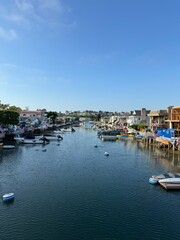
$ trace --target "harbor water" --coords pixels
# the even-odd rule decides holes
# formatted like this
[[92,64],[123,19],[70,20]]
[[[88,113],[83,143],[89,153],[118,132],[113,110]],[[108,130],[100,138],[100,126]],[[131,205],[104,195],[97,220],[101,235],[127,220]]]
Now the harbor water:
[[[165,240],[180,239],[180,223],[179,219],[180,207],[180,191],[168,191],[157,185],[151,185],[148,181],[151,176],[167,172],[180,172],[180,157],[149,146],[145,146],[139,141],[124,140],[114,141],[101,141],[94,130],[81,128],[76,128],[76,133],[63,133],[63,140],[59,142],[53,141],[46,145],[17,145],[15,149],[9,150],[0,149],[0,194],[15,192],[15,201],[7,203],[0,201],[0,240],[7,240],[78,240],[130,240]],[[109,153],[107,157],[104,152]]]

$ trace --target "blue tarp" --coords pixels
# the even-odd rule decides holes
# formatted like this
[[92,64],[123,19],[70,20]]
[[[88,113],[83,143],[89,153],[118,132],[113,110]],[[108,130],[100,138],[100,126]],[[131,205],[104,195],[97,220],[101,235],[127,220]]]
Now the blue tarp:
[[168,128],[170,129],[157,129],[153,132],[155,133],[157,137],[163,137],[161,136],[169,138],[174,137],[175,137],[175,131],[176,130],[172,129]]

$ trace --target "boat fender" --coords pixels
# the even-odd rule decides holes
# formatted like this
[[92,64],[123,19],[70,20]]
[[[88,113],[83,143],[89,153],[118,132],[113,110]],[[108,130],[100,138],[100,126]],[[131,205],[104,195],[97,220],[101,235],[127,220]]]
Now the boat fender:
[[149,183],[154,185],[158,183],[157,179],[153,178],[149,178]]

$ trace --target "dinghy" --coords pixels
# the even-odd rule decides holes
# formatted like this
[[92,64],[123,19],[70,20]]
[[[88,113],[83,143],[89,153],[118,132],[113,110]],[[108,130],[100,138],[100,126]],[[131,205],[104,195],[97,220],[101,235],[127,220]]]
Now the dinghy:
[[14,200],[15,194],[13,193],[7,193],[3,195],[2,198],[3,201],[10,201]]

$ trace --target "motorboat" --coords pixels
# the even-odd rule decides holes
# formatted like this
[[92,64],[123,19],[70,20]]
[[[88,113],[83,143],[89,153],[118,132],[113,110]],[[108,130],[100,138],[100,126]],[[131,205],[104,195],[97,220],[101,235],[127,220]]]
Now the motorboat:
[[55,130],[54,133],[57,134],[70,133],[75,132],[75,129],[73,128],[63,128],[59,130]]
[[53,134],[55,135],[51,134],[47,134],[42,136],[38,139],[41,140],[45,140],[43,139],[52,140],[60,140],[58,141],[63,140],[63,137],[59,134]]
[[14,200],[15,194],[13,193],[7,193],[3,195],[2,198],[3,201],[10,201]]
[[22,137],[16,136],[18,137],[14,137],[14,140],[16,140],[16,142],[19,142],[25,139],[26,138]]
[[168,183],[179,184],[180,182],[180,177],[178,178],[169,178],[161,179],[160,178],[159,183]]
[[10,149],[14,149],[16,147],[13,145],[3,145],[3,149],[8,149],[6,150]]
[[180,178],[180,173],[172,173],[166,172],[168,173],[164,173],[156,176],[152,176],[152,178],[154,178],[158,180],[162,179],[173,178]]
[[41,139],[23,139],[19,141],[19,143],[24,144],[44,144],[49,143],[49,140]]

